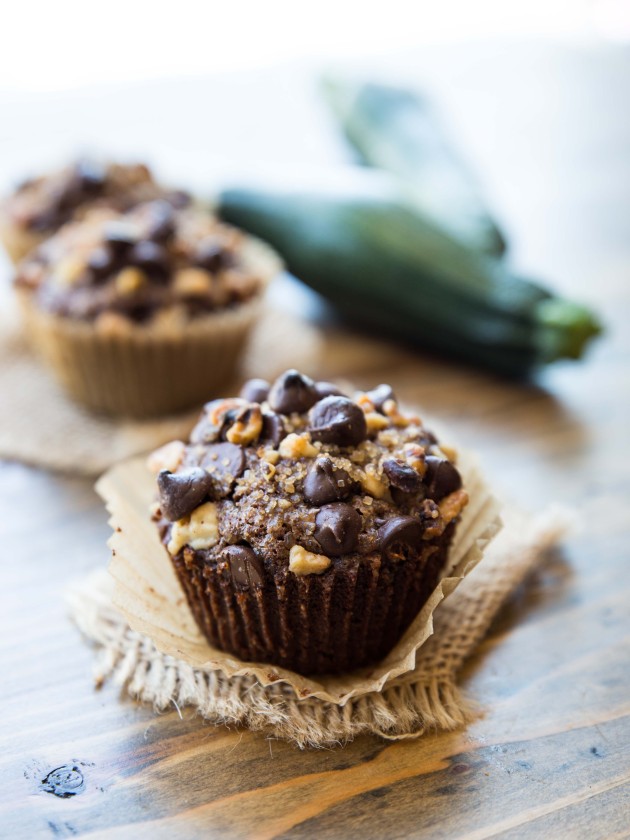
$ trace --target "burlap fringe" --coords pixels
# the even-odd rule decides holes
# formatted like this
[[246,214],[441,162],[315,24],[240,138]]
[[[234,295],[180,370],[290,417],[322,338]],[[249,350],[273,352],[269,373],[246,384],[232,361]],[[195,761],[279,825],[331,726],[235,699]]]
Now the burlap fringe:
[[503,601],[542,559],[544,552],[559,541],[573,522],[570,513],[554,506],[533,521],[509,513],[505,530],[495,541],[483,561],[436,613],[434,634],[419,651],[415,670],[395,679],[382,690],[351,699],[343,706],[314,699],[299,700],[289,686],[279,683],[263,688],[253,676],[228,678],[220,671],[201,671],[158,651],[151,640],[132,630],[111,604],[112,581],[105,571],[96,572],[68,595],[72,615],[82,633],[100,649],[93,675],[98,688],[109,679],[136,699],[152,704],[156,710],[193,706],[204,719],[216,724],[239,724],[295,743],[298,747],[329,747],[343,744],[366,732],[388,739],[416,738],[430,731],[453,730],[471,721],[478,711],[457,685],[457,675],[487,631]]

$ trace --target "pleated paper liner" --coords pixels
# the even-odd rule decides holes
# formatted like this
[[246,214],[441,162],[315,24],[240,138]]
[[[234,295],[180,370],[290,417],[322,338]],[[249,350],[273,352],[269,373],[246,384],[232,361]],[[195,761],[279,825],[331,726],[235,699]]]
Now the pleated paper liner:
[[93,323],[57,315],[41,310],[31,291],[19,290],[19,299],[27,331],[43,360],[70,396],[93,411],[126,417],[145,418],[183,411],[199,403],[223,387],[233,378],[250,333],[260,316],[262,295],[265,287],[282,269],[281,261],[269,247],[248,236],[242,251],[243,261],[262,279],[261,292],[255,299],[226,310],[210,313],[191,320],[185,317],[184,312],[161,312],[150,324],[136,324],[120,319],[112,324],[103,316]]
[[390,653],[376,665],[339,676],[305,677],[292,671],[263,663],[244,662],[211,646],[200,632],[177,580],[171,561],[159,539],[156,527],[150,518],[149,509],[155,497],[155,477],[147,470],[144,459],[134,459],[114,467],[99,480],[97,487],[109,510],[113,533],[109,543],[112,553],[110,571],[115,580],[113,603],[122,613],[132,629],[148,637],[160,651],[197,669],[222,672],[227,678],[246,675],[254,677],[263,687],[279,682],[288,683],[299,698],[311,697],[341,705],[351,698],[371,692],[378,692],[389,681],[414,668],[417,651],[432,634],[434,610],[473,569],[482,558],[484,548],[500,528],[499,505],[484,480],[473,456],[461,452],[457,463],[471,499],[457,527],[449,555],[449,562],[444,575],[414,621]]

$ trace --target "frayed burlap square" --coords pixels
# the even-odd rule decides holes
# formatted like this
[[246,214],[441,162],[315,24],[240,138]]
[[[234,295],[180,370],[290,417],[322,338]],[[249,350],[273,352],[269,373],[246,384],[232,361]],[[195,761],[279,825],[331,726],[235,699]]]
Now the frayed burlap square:
[[506,598],[542,560],[546,551],[558,542],[566,531],[571,519],[567,512],[555,507],[532,519],[512,511],[503,512],[504,528],[487,549],[482,561],[435,612],[434,633],[417,652],[415,668],[386,683],[381,691],[351,697],[343,706],[311,697],[301,701],[285,682],[263,686],[252,676],[227,677],[222,671],[197,669],[157,650],[150,639],[130,629],[124,617],[112,606],[113,581],[104,570],[93,575],[69,593],[71,615],[84,635],[94,643],[99,653],[94,673],[97,687],[110,678],[140,701],[152,703],[156,709],[191,706],[204,718],[214,723],[239,724],[305,746],[323,747],[342,744],[365,732],[391,739],[417,737],[428,731],[449,730],[467,723],[476,713],[456,682],[463,664],[474,652]]

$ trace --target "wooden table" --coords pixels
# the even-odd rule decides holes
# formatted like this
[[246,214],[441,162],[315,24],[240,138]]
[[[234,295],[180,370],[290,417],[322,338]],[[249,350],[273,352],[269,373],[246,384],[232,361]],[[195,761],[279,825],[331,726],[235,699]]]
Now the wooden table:
[[[586,55],[564,61],[564,72],[545,77],[548,66],[532,65],[531,86],[548,80],[547,97],[532,110],[532,123],[525,125],[517,102],[484,131],[498,153],[487,170],[492,184],[504,184],[501,204],[518,232],[516,259],[598,306],[608,324],[607,336],[581,365],[559,365],[530,386],[512,384],[419,354],[390,349],[376,367],[353,340],[346,371],[363,385],[389,379],[402,399],[423,405],[451,426],[462,444],[476,448],[500,491],[535,510],[556,499],[576,507],[581,528],[510,600],[463,676],[464,685],[485,713],[465,730],[394,744],[364,736],[343,749],[305,752],[255,733],[206,725],[187,709],[159,715],[108,685],[96,692],[89,678],[93,655],[67,619],[62,595],[68,583],[106,562],[107,517],[89,482],[6,462],[0,469],[2,631],[0,642],[0,834],[4,837],[289,837],[296,838],[519,837],[613,838],[630,837],[630,585],[628,576],[630,291],[628,55],[621,50],[601,63]],[[497,106],[508,102],[506,78],[496,73],[493,89],[482,63],[467,77],[469,86]],[[329,330],[331,359],[349,347],[346,340]],[[468,120],[474,149],[482,146],[476,120]],[[511,136],[513,161],[499,140]]]

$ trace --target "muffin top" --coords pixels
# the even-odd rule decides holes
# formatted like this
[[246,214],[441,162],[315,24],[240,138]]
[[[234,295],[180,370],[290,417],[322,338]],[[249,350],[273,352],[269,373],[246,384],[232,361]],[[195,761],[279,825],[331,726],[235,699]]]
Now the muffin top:
[[261,581],[264,566],[285,566],[296,575],[322,574],[332,565],[354,564],[375,553],[406,561],[443,535],[448,525],[456,520],[468,499],[451,449],[440,446],[418,417],[402,413],[390,386],[384,385],[350,398],[330,383],[316,382],[294,370],[287,371],[271,385],[260,379],[246,383],[238,398],[218,399],[207,404],[187,443],[176,441],[152,454],[148,464],[157,474],[158,500],[153,511],[164,543],[172,556],[183,552],[184,560],[228,565],[235,583],[244,587]]
[[53,173],[24,181],[4,203],[4,211],[12,223],[35,233],[51,234],[71,219],[80,217],[90,206],[108,206],[123,212],[139,203],[163,197],[169,199],[178,206],[183,206],[191,201],[185,193],[167,191],[156,183],[148,167],[143,164],[126,165],[115,163],[106,164],[84,158]]
[[261,292],[266,279],[252,259],[245,235],[218,220],[204,209],[192,206],[178,208],[168,201],[162,199],[139,205],[123,214],[109,208],[91,209],[82,220],[69,223],[36,249],[18,266],[15,282],[18,287],[34,291],[40,308],[59,315],[91,321],[107,316],[135,322],[149,322],[159,314],[182,315],[187,319],[245,302]]

